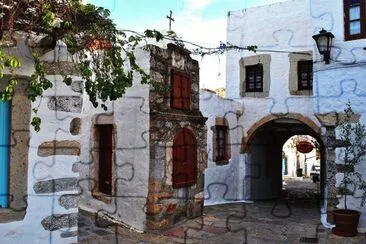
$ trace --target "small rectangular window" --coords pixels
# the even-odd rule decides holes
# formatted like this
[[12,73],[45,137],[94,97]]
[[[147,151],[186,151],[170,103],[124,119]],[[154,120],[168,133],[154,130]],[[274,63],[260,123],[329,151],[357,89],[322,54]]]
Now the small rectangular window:
[[366,38],[366,0],[344,0],[344,20],[345,38],[346,40],[350,40]]
[[263,67],[261,64],[258,64],[256,65],[247,66],[245,67],[246,71],[246,92],[263,92]]
[[299,61],[298,64],[298,90],[312,90],[313,78],[312,65],[313,65],[312,61]]
[[113,136],[113,125],[107,124],[105,125],[97,125],[98,134],[99,138],[99,164],[98,183],[99,181],[98,188],[99,192],[110,195],[112,191],[112,166],[113,144],[112,140]]
[[217,152],[216,157],[216,161],[225,160],[227,159],[226,155],[227,155],[226,149],[227,143],[227,127],[225,126],[216,126],[216,134],[217,132],[216,138]]
[[172,86],[171,101],[171,107],[177,109],[188,110],[190,109],[191,87],[191,78],[187,74],[177,71],[172,71],[171,82]]

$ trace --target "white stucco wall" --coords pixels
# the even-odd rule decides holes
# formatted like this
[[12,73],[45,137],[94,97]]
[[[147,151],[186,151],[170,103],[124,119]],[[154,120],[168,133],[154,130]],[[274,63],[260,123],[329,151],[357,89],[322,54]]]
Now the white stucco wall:
[[[259,7],[229,12],[228,16],[227,31],[227,42],[241,47],[245,47],[249,45],[254,45],[258,46],[258,50],[272,50],[270,51],[259,51],[255,53],[243,50],[239,51],[236,50],[228,51],[227,55],[226,70],[226,91],[227,97],[241,102],[244,108],[244,112],[239,124],[243,129],[242,136],[246,137],[249,129],[256,123],[267,116],[274,115],[285,116],[290,113],[302,115],[313,121],[316,125],[321,126],[313,113],[314,101],[313,95],[291,95],[289,82],[291,77],[290,68],[290,55],[297,53],[312,53],[313,41],[311,37],[312,31],[312,20],[308,11],[310,4],[310,0],[293,0]],[[251,56],[257,56],[265,54],[270,56],[269,72],[270,83],[268,96],[262,97],[240,96],[240,86],[242,77],[240,77],[240,61],[243,57],[245,66],[245,58]],[[250,178],[245,175],[246,170],[241,170],[238,177],[243,181],[243,198],[250,198]],[[243,154],[241,160],[244,168],[251,164],[252,158],[247,154]],[[294,76],[296,80],[292,77],[293,82],[297,83],[297,75]],[[258,56],[260,64],[260,56]],[[265,65],[262,66],[266,69]]]
[[[238,180],[239,172],[242,170],[239,158],[240,154],[241,136],[243,132],[243,128],[240,126],[239,117],[242,114],[243,110],[241,103],[220,97],[213,93],[205,90],[200,90],[200,110],[204,117],[209,118],[206,122],[207,129],[208,151],[208,165],[205,171],[205,200],[204,204],[208,205],[216,203],[222,203],[239,199],[243,199],[240,191],[242,188],[242,183]],[[220,117],[227,120],[229,129],[231,148],[231,157],[227,165],[217,165],[213,160],[212,152],[213,150],[213,132],[212,127],[215,126],[215,119]]]
[[[113,118],[111,122],[116,126],[115,145],[115,160],[113,168],[116,179],[115,183],[116,191],[116,197],[109,202],[105,202],[94,198],[88,188],[90,183],[87,180],[83,182],[83,196],[80,203],[80,207],[93,212],[98,211],[98,215],[104,215],[111,216],[117,220],[138,230],[145,230],[145,225],[146,215],[145,210],[148,187],[148,181],[150,154],[149,143],[149,87],[145,85],[141,85],[138,75],[136,75],[133,82],[133,86],[127,89],[123,97],[113,102],[109,102],[107,111],[100,109],[95,109],[90,102],[86,102],[83,111],[83,123],[81,143],[82,147],[81,161],[84,163],[81,177],[94,179],[98,175],[90,175],[88,164],[92,159],[90,154],[93,144],[91,139],[92,123],[93,118],[99,114],[109,114]],[[149,72],[149,57],[148,52],[138,48],[136,55],[136,61],[145,71]],[[87,95],[84,100],[88,101]]]
[[[319,0],[315,1],[311,1],[310,13],[312,17],[313,25],[313,34],[316,34],[322,28],[333,33],[335,37],[333,41],[333,45],[330,64],[326,65],[322,61],[315,45],[313,46],[314,62],[314,93],[316,100],[314,107],[315,112],[325,113],[334,111],[343,112],[346,102],[351,101],[352,107],[355,112],[361,114],[361,122],[366,125],[366,50],[362,50],[366,45],[366,39],[362,39],[349,41],[345,41],[344,36],[343,1],[339,0]],[[362,212],[359,225],[359,232],[366,232],[366,207],[360,207],[360,192],[356,192],[354,196],[348,197],[348,208],[357,209]],[[366,159],[355,170],[363,174],[363,178],[366,179]],[[342,174],[337,174],[337,187],[342,179]],[[342,159],[338,157],[335,163],[342,163]],[[340,149],[336,149],[336,154],[339,155]],[[342,200],[338,206],[343,207]]]
[[309,4],[309,0],[293,0],[264,6],[229,12],[228,18],[227,35],[227,42],[243,47],[250,45],[257,45],[259,50],[285,51],[284,53],[268,52],[258,52],[258,54],[268,54],[271,56],[270,69],[270,83],[269,96],[264,98],[240,97],[240,69],[239,60],[244,57],[255,56],[255,53],[243,50],[239,52],[235,50],[227,52],[226,76],[226,93],[228,98],[237,99],[244,103],[245,110],[245,114],[243,123],[244,133],[256,122],[268,115],[275,114],[300,113],[305,116],[318,123],[313,114],[313,96],[290,95],[289,86],[290,65],[289,58],[289,52],[305,52],[312,51],[312,22],[308,12]]
[[[23,220],[6,223],[0,223],[0,243],[26,244],[31,243],[69,243],[77,241],[77,237],[61,238],[61,233],[66,232],[76,231],[78,227],[64,228],[53,231],[45,230],[41,223],[42,220],[49,216],[56,214],[68,214],[77,213],[77,208],[71,208],[67,209],[59,205],[59,197],[65,194],[78,194],[78,190],[62,191],[51,193],[35,193],[34,186],[37,182],[63,178],[78,177],[78,174],[72,171],[72,165],[79,160],[79,156],[59,155],[41,157],[37,154],[39,145],[43,142],[57,140],[79,140],[79,135],[72,136],[69,130],[70,122],[73,118],[78,117],[78,113],[63,112],[50,110],[47,105],[48,101],[51,96],[77,96],[81,95],[73,91],[63,83],[61,75],[48,75],[47,77],[55,86],[51,89],[47,90],[44,94],[43,98],[39,99],[32,103],[32,108],[38,108],[38,115],[42,121],[40,132],[35,132],[33,126],[29,125],[30,137],[28,159],[28,171],[27,194],[24,199],[27,203],[26,214]],[[24,77],[28,77],[32,74],[34,65],[31,56],[30,51],[23,39],[18,39],[18,46],[12,50],[13,54],[21,60],[23,66],[15,73]],[[56,47],[54,51],[50,51],[41,56],[41,60],[48,62],[55,62],[56,60],[65,61],[69,58],[64,51],[64,47]]]

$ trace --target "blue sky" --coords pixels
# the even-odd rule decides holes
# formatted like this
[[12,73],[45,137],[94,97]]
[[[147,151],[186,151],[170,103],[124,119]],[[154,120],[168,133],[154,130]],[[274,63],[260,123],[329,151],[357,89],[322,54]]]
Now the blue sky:
[[[88,0],[90,3],[107,8],[111,11],[112,18],[118,23],[121,28],[132,28],[134,25],[139,26],[144,22],[148,27],[150,22],[157,22],[160,20],[164,20],[168,23],[166,16],[169,12],[169,10],[173,10],[173,16],[182,16],[186,12],[193,12],[205,20],[215,19],[225,17],[228,11],[242,9],[250,7],[268,4],[275,2],[283,1],[285,0]],[[186,20],[177,18],[176,21],[184,21]]]
[[[237,10],[284,1],[286,0],[86,0],[87,2],[107,8],[111,11],[111,16],[120,28],[142,32],[147,29],[156,29],[163,32],[169,30],[169,23],[166,17],[171,9],[175,20],[172,24],[172,30],[176,32],[182,39],[200,44],[209,47],[217,47],[221,41],[226,42],[226,18],[229,11]],[[195,57],[200,63],[200,77],[201,88],[207,88],[214,89],[225,86],[225,55],[218,55],[220,56]]]

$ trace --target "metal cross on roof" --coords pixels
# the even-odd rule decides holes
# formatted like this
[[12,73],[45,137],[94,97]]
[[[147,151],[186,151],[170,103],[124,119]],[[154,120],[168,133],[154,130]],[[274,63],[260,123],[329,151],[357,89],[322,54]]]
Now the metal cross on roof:
[[171,31],[171,22],[173,21],[174,22],[175,21],[173,17],[172,19],[172,10],[170,10],[170,14],[168,17],[168,15],[165,17],[169,19],[169,31]]

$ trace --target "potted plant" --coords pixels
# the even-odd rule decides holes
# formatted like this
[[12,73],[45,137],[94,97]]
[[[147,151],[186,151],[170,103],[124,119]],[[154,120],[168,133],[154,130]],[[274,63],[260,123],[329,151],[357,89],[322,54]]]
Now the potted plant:
[[344,164],[340,168],[340,172],[343,173],[343,178],[338,189],[338,192],[344,202],[344,209],[338,209],[333,211],[333,215],[335,226],[332,230],[334,234],[348,237],[357,235],[357,228],[360,215],[359,211],[352,209],[348,209],[347,202],[350,195],[354,194],[356,190],[361,190],[362,194],[361,201],[361,206],[365,205],[366,193],[366,183],[363,179],[361,174],[354,167],[359,164],[365,159],[366,151],[366,142],[365,144],[366,131],[365,126],[359,122],[355,123],[352,123],[352,119],[355,115],[351,107],[350,101],[348,102],[344,111],[345,115],[344,123],[341,126],[340,137],[344,144],[345,144],[343,158]]

